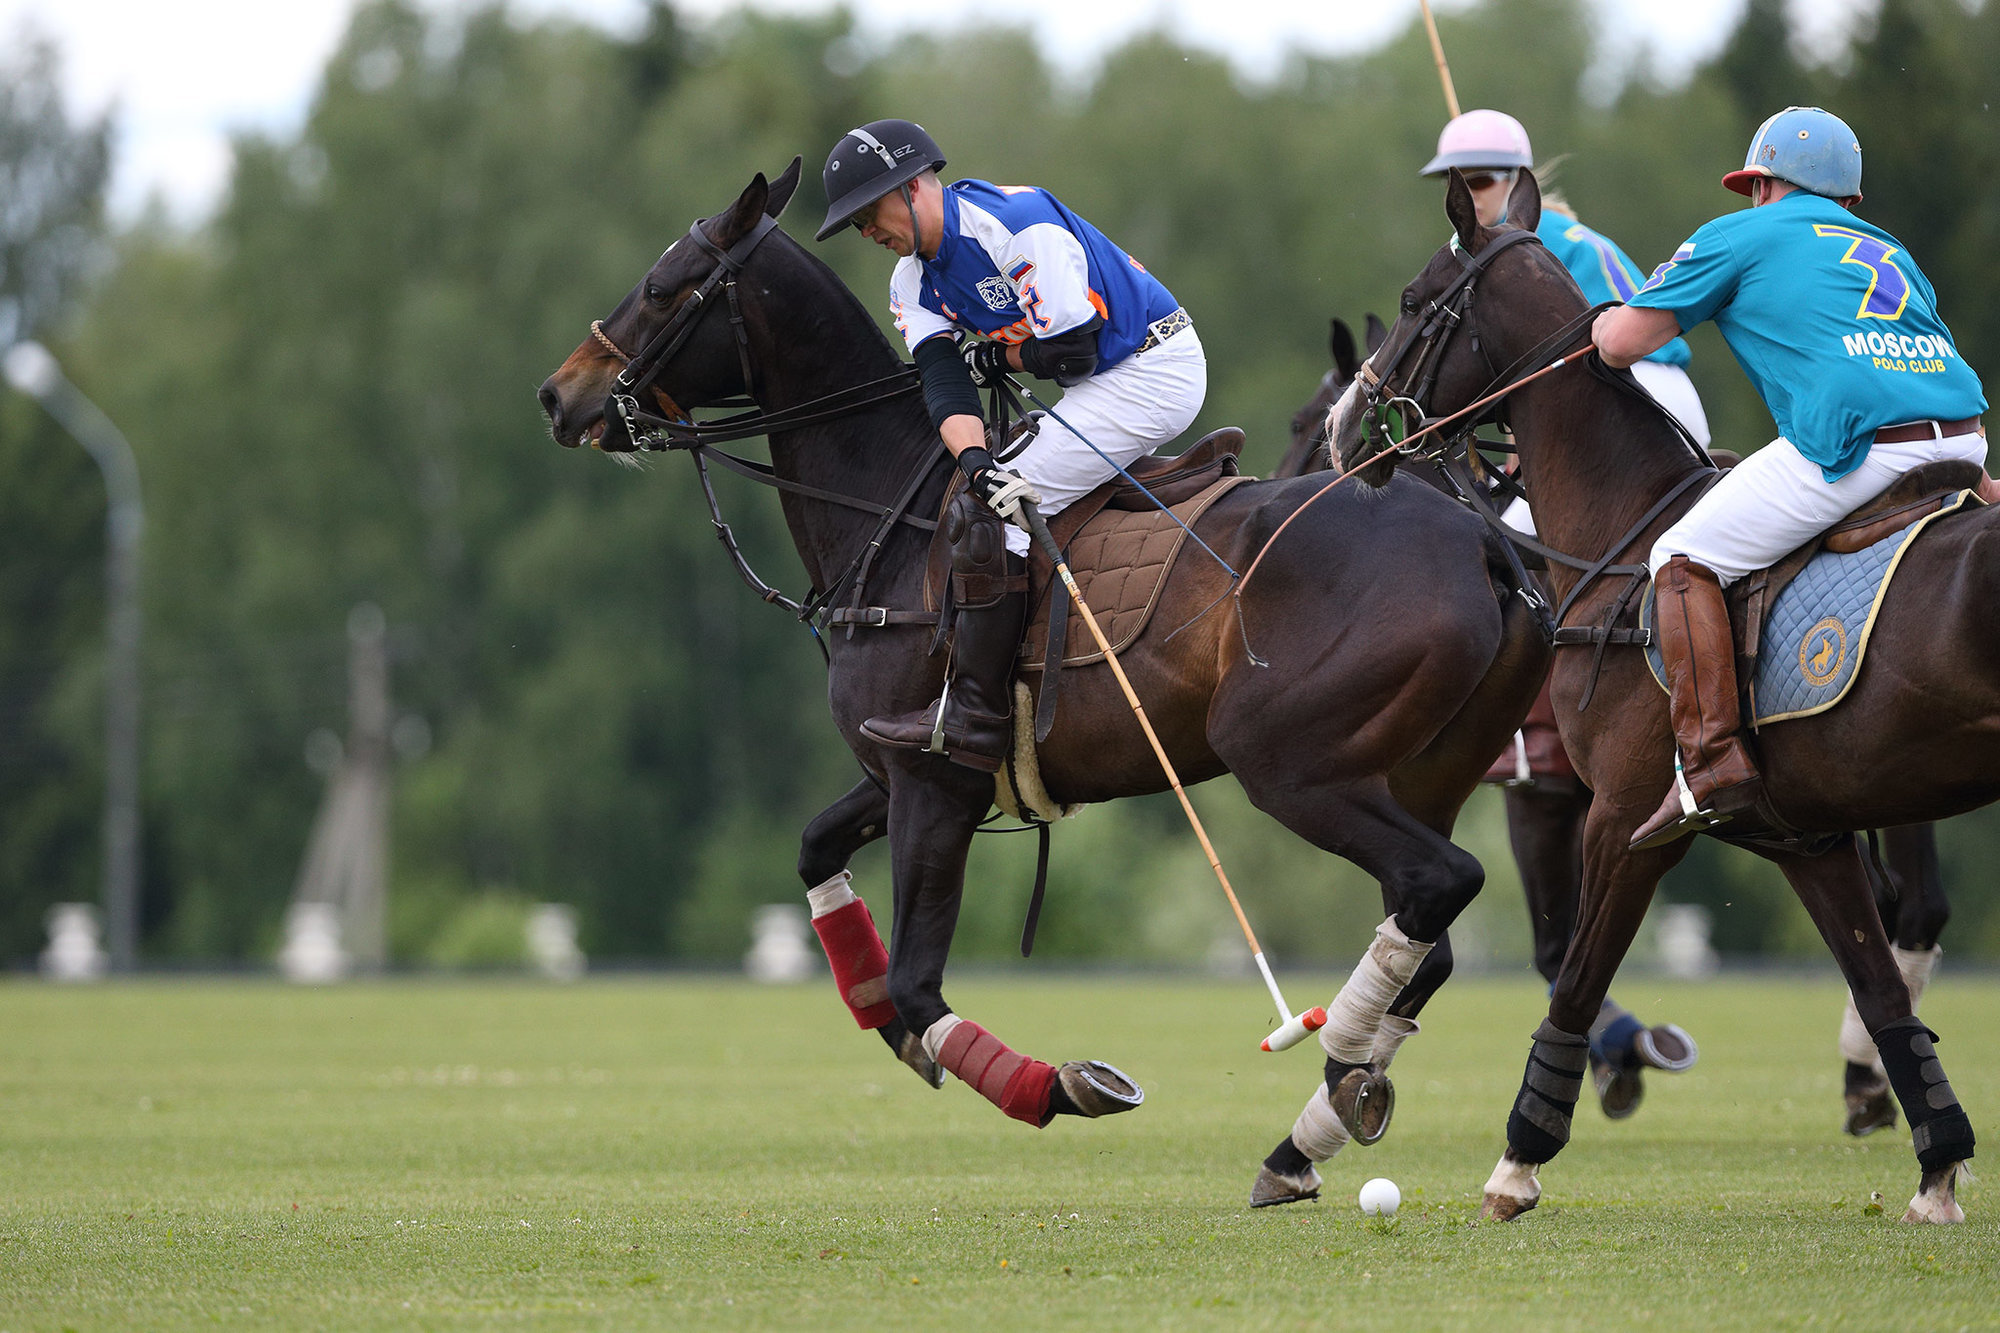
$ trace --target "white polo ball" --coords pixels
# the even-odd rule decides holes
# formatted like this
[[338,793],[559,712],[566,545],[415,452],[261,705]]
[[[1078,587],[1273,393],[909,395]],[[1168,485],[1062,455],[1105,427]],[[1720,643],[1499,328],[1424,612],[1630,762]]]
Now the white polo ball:
[[1375,1178],[1368,1181],[1359,1189],[1358,1202],[1364,1214],[1370,1216],[1394,1217],[1398,1210],[1401,1199],[1400,1190],[1394,1182],[1385,1178]]

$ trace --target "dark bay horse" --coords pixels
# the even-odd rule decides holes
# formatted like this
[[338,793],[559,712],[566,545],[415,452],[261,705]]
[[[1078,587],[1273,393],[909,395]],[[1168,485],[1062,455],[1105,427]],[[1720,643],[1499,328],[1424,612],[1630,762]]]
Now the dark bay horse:
[[[1770,796],[1794,828],[1828,834],[1939,819],[2000,799],[2000,656],[2000,513],[1983,508],[1938,525],[1908,550],[1881,607],[1866,663],[1844,703],[1827,713],[1766,726],[1757,736]],[[1558,651],[1553,685],[1563,740],[1594,795],[1585,830],[1584,887],[1579,919],[1508,1124],[1508,1147],[1485,1189],[1484,1215],[1506,1220],[1536,1205],[1539,1171],[1566,1143],[1583,1067],[1583,1037],[1663,874],[1687,852],[1688,839],[1640,852],[1627,850],[1630,833],[1655,809],[1672,777],[1674,755],[1665,699],[1638,650],[1609,647],[1587,711],[1577,707],[1592,682],[1594,650]],[[1453,172],[1445,209],[1455,234],[1402,293],[1400,317],[1362,378],[1380,382],[1346,400],[1334,435],[1342,463],[1352,467],[1378,452],[1370,439],[1381,401],[1410,394],[1427,420],[1441,418],[1586,342],[1586,303],[1572,279],[1531,234],[1541,212],[1538,186],[1524,170],[1508,207],[1513,226],[1481,227],[1464,181]],[[1686,484],[1708,480],[1710,469],[1649,401],[1581,362],[1527,382],[1487,413],[1509,419],[1544,542],[1582,560],[1642,561],[1655,537],[1693,502]],[[1922,1176],[1905,1221],[1963,1221],[1954,1186],[1958,1167],[1973,1154],[1973,1134],[1922,1024],[1915,1020],[1852,835],[1820,854],[1755,847],[1781,869],[1833,952],[1911,1128]],[[1602,578],[1584,588],[1564,623],[1596,625],[1623,591],[1624,578]],[[1578,586],[1577,571],[1557,565],[1550,582],[1560,596]],[[1386,480],[1394,457],[1364,469],[1363,481]]]
[[[916,708],[939,695],[946,661],[921,615],[929,532],[880,519],[907,493],[912,515],[937,514],[951,469],[921,402],[910,393],[854,404],[840,395],[901,375],[904,365],[862,305],[821,262],[769,224],[797,187],[798,162],[771,183],[759,174],[732,205],[677,240],[542,386],[540,397],[558,443],[630,450],[626,408],[607,421],[607,399],[632,361],[663,357],[646,393],[667,418],[747,392],[766,414],[785,414],[769,433],[771,464],[794,545],[814,588],[850,599],[861,553],[876,543],[865,577],[865,604],[898,613],[829,634],[829,707],[863,768],[886,786],[894,902],[884,987],[906,1062],[945,1064],[1015,1118],[1045,1125],[1055,1114],[1101,1114],[1135,1105],[1137,1097],[1092,1099],[1062,1070],[1020,1056],[950,1010],[941,990],[974,827],[994,802],[994,778],[922,752],[876,748],[859,731],[864,718]],[[1182,558],[1161,593],[1153,623],[1120,657],[1181,777],[1190,783],[1233,772],[1253,802],[1304,838],[1357,864],[1380,881],[1390,930],[1432,944],[1389,1008],[1412,1016],[1451,970],[1446,929],[1484,881],[1478,862],[1448,839],[1457,812],[1530,702],[1549,655],[1480,521],[1418,481],[1400,480],[1377,492],[1345,486],[1299,517],[1242,600],[1242,626],[1224,596],[1230,582],[1214,559]],[[1038,753],[1043,782],[1055,799],[1070,804],[1162,791],[1167,783],[1109,671],[1100,664],[1064,671],[1054,729]],[[1324,487],[1323,479],[1241,484],[1206,509],[1196,531],[1225,561],[1242,569],[1274,530]],[[822,816],[802,855],[802,871],[833,867],[876,833],[874,800],[860,786]],[[1269,666],[1246,661],[1245,632]],[[967,1029],[981,1066],[967,1070]],[[1379,1023],[1383,1008],[1349,1008]],[[1347,1032],[1366,1049],[1371,1031]]]

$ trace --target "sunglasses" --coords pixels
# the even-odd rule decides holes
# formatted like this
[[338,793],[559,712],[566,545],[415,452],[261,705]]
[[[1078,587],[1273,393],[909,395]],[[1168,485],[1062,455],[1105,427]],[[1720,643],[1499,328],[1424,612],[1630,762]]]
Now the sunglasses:
[[1495,184],[1505,182],[1511,184],[1515,177],[1515,172],[1511,170],[1505,171],[1490,171],[1463,173],[1463,177],[1468,187],[1474,191],[1484,190]]

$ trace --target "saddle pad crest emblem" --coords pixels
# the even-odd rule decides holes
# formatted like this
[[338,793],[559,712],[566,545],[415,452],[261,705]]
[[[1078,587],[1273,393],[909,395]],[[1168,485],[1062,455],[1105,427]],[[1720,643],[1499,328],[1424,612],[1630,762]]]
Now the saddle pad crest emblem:
[[1801,640],[1798,652],[1799,673],[1813,687],[1823,687],[1833,682],[1839,675],[1845,660],[1848,638],[1845,626],[1838,616],[1827,616],[1814,625]]

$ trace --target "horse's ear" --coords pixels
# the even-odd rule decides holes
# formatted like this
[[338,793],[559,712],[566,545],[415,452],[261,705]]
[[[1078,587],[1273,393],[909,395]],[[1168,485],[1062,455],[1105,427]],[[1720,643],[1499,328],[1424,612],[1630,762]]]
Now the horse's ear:
[[772,189],[761,171],[726,213],[718,216],[711,232],[711,240],[726,248],[747,235],[765,213]]
[[1386,341],[1388,330],[1382,320],[1373,311],[1366,314],[1364,346],[1371,357]]
[[1537,230],[1542,211],[1542,198],[1538,183],[1531,169],[1523,168],[1519,173],[1509,197],[1507,220],[1514,225],[1531,232]]
[[799,183],[802,165],[802,156],[795,156],[793,162],[776,178],[770,183],[765,212],[773,218],[781,215],[794,193]]
[[1478,235],[1481,229],[1476,206],[1469,188],[1459,170],[1454,167],[1448,171],[1448,186],[1445,211],[1455,230],[1459,244],[1469,254],[1478,253]]
[[1359,361],[1352,332],[1342,319],[1335,318],[1331,321],[1330,338],[1330,351],[1333,365],[1339,378],[1351,380],[1358,369]]

